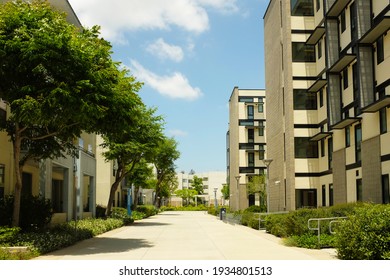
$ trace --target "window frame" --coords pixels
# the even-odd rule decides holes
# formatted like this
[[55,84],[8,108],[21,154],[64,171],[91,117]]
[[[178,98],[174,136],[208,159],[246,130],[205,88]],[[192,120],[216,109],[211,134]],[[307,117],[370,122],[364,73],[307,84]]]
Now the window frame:
[[315,63],[316,61],[316,52],[315,45],[308,45],[304,42],[292,42],[291,48],[292,54],[292,62],[294,63],[298,63],[302,62],[307,63]]
[[308,92],[307,89],[293,89],[293,109],[296,110],[316,110],[318,109],[317,102],[317,95],[316,93]]
[[298,159],[319,158],[318,151],[318,142],[316,141],[310,141],[310,137],[294,137],[294,156],[297,160]]
[[382,34],[377,40],[376,43],[376,53],[377,65],[378,65],[384,61],[384,38]]

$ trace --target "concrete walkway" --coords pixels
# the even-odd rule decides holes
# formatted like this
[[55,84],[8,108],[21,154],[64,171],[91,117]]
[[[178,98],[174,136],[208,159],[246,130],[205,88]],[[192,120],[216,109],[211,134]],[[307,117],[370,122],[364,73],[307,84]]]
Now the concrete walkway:
[[80,242],[73,246],[35,258],[41,260],[168,260],[333,260],[337,259],[334,249],[313,250],[283,246],[280,239],[261,231],[257,231],[243,226],[228,224],[204,212],[163,212],[158,215],[136,222],[132,225],[111,231],[91,239]]

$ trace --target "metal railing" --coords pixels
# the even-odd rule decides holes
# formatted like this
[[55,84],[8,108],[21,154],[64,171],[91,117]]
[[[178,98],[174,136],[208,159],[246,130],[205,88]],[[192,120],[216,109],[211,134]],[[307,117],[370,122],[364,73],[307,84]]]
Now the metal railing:
[[[328,217],[326,218],[312,218],[308,219],[308,229],[313,231],[315,230],[317,231],[318,239],[318,244],[320,244],[321,226],[321,221],[330,221],[329,224],[329,231],[331,234],[335,234],[335,232],[332,228],[332,225],[337,222],[339,222],[344,219],[347,219],[347,217]],[[316,221],[316,227],[313,227],[311,226],[313,221]]]

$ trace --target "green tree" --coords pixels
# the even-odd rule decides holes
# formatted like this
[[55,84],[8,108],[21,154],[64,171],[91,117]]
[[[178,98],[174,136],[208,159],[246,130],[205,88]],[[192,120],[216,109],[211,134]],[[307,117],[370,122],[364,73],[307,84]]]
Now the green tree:
[[247,184],[247,193],[248,195],[252,195],[259,194],[260,201],[260,205],[265,212],[267,207],[266,202],[266,195],[267,197],[266,190],[266,176],[264,175],[255,175],[257,176],[252,176],[249,178],[249,182]]
[[203,179],[194,175],[191,183],[192,188],[194,188],[197,192],[197,194],[201,195],[202,193],[203,195],[204,191]]
[[128,104],[122,99],[125,105],[121,108],[117,108],[116,113],[122,121],[116,122],[111,131],[109,127],[106,128],[107,132],[103,136],[104,141],[102,146],[106,151],[102,153],[106,160],[111,160],[116,161],[118,167],[115,176],[115,180],[111,187],[106,211],[106,215],[110,215],[113,201],[115,197],[115,193],[119,185],[125,177],[131,175],[134,169],[141,160],[148,162],[152,162],[159,149],[159,145],[163,138],[162,130],[163,126],[161,117],[155,115],[155,109],[147,108],[142,102],[135,102],[135,106],[132,107],[132,110],[126,109],[133,101],[133,95],[130,95],[132,88],[122,87],[119,90],[124,99],[128,98]]
[[160,141],[155,154],[152,162],[155,166],[157,173],[157,177],[156,188],[155,193],[156,193],[154,202],[155,206],[159,208],[161,205],[161,199],[164,193],[164,183],[168,179],[172,178],[176,174],[175,167],[175,161],[180,157],[180,153],[177,149],[177,142],[172,138],[168,138],[166,137]]
[[134,209],[138,204],[139,194],[140,187],[141,188],[145,189],[150,188],[150,180],[154,177],[152,165],[148,163],[145,159],[141,159],[135,166],[131,172],[126,176],[126,182],[129,186],[133,186],[134,188],[134,192],[133,205]]
[[230,199],[230,192],[229,185],[227,184],[223,184],[223,186],[221,190],[221,194],[222,193],[225,200]]
[[49,4],[43,1],[11,1],[0,6],[0,98],[6,101],[10,109],[7,121],[1,124],[0,129],[6,131],[13,145],[14,166],[16,180],[14,195],[13,226],[19,225],[20,204],[23,168],[27,161],[61,157],[67,154],[75,156],[76,148],[72,141],[81,135],[82,131],[91,132],[98,130],[100,119],[110,112],[113,92],[118,76],[118,70],[111,58],[111,45],[106,41],[99,38],[99,29],[95,27],[81,30],[66,22],[65,15],[52,10]]
[[193,189],[183,188],[185,189],[176,190],[174,194],[181,198],[185,201],[185,205],[189,205],[190,200],[193,199],[194,199],[195,196],[198,195],[197,191]]

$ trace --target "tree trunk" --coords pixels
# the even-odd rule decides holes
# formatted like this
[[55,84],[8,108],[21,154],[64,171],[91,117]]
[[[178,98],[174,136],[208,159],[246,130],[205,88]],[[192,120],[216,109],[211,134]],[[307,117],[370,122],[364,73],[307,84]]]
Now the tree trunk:
[[106,216],[110,216],[112,211],[112,205],[115,198],[115,194],[118,188],[120,181],[116,180],[112,185],[110,191],[109,199],[108,200],[106,211]]
[[133,204],[133,209],[135,209],[138,205],[139,195],[139,191],[140,187],[138,186],[136,187],[135,185],[134,190],[134,195],[133,202],[132,206]]
[[14,192],[14,204],[13,209],[12,226],[17,228],[20,224],[20,209],[21,203],[22,185],[22,181],[23,165],[20,164],[21,144],[21,140],[20,135],[17,131],[15,134],[15,138],[13,142],[14,159],[14,163],[15,175],[16,180]]

